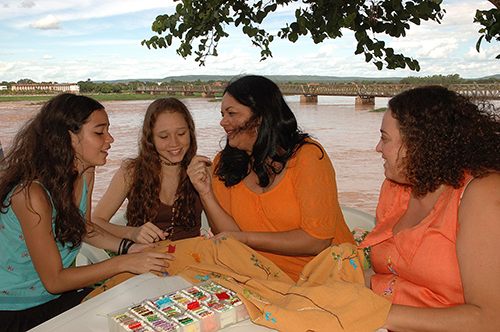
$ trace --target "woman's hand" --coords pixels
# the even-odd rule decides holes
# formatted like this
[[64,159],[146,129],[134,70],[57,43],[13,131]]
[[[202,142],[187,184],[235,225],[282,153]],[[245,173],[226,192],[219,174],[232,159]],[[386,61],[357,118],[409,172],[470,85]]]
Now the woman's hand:
[[225,237],[231,237],[242,243],[247,244],[247,234],[246,232],[238,231],[224,231],[220,233],[211,238],[212,240],[217,241],[222,238]]
[[130,239],[137,243],[147,244],[166,239],[169,234],[168,232],[165,232],[150,222],[148,222],[141,226],[136,228],[133,232]]
[[[146,252],[136,253],[132,253],[118,257],[123,258],[126,265],[126,270],[132,273],[139,274],[147,273],[153,271],[164,273],[169,266],[168,260],[172,261],[176,259],[174,256],[161,252],[156,252],[148,251]],[[131,246],[134,247],[135,245]]]
[[211,168],[212,162],[208,157],[197,155],[191,161],[187,169],[187,173],[191,182],[196,190],[197,190],[200,196],[204,196],[209,194],[212,190],[211,175]]

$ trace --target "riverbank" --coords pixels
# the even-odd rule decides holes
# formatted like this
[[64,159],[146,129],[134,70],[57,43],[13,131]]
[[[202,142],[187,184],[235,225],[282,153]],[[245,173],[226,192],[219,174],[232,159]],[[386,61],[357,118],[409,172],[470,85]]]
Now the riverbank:
[[[196,93],[191,96],[183,96],[179,94],[174,95],[162,94],[155,95],[145,94],[126,93],[104,94],[86,94],[82,93],[81,95],[85,95],[94,99],[101,102],[112,101],[123,101],[146,100],[150,100],[162,98],[174,97],[179,99],[188,98],[202,98],[201,93]],[[0,102],[24,101],[43,102],[53,98],[55,94],[49,95],[0,95]]]

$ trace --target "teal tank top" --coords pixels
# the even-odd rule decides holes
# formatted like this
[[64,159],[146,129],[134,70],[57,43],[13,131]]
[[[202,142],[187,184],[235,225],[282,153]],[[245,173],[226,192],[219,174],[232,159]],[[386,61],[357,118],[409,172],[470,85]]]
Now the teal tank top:
[[[59,297],[60,293],[55,295],[48,292],[44,287],[35,269],[30,257],[24,238],[20,224],[10,205],[5,213],[0,213],[0,310],[21,310],[37,306]],[[61,256],[63,267],[67,268],[71,265],[79,251],[80,247],[70,248],[70,244],[62,245],[56,241]],[[83,191],[79,209],[84,217],[86,218],[88,187],[84,179]],[[52,214],[52,226],[55,234],[55,222],[56,212],[53,207]],[[6,199],[9,201],[15,189],[15,187]],[[52,203],[52,198],[49,192],[45,189],[50,198]],[[38,183],[43,186],[39,181]]]

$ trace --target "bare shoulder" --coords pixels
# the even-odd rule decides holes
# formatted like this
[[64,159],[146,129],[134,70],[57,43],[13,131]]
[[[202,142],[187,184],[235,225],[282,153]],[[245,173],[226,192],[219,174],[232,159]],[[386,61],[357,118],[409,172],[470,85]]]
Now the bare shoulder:
[[14,212],[18,217],[30,215],[51,214],[52,210],[52,205],[49,197],[44,187],[38,183],[34,182],[29,185],[21,185],[16,188],[11,198],[11,205]]
[[462,204],[467,204],[468,202],[472,202],[479,201],[484,202],[485,198],[488,201],[494,201],[500,199],[500,173],[496,172],[489,172],[480,177],[473,179],[467,187],[464,192],[462,200]]
[[469,221],[480,224],[485,227],[497,222],[500,215],[500,174],[496,172],[491,172],[472,180],[465,190],[460,204],[459,213],[459,219],[461,227]]

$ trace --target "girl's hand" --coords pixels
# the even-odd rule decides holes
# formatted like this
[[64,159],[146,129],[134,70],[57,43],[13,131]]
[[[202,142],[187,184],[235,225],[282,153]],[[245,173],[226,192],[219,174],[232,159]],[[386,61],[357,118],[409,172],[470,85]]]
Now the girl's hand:
[[137,253],[139,253],[146,249],[153,248],[157,247],[159,245],[151,243],[147,244],[134,243],[129,249],[128,252],[128,254]]
[[191,182],[196,190],[197,190],[200,196],[204,196],[210,193],[212,189],[211,176],[211,168],[212,162],[208,157],[197,155],[191,161],[187,169],[187,173]]
[[161,252],[156,252],[148,251],[146,252],[136,253],[132,253],[118,257],[123,257],[125,260],[126,270],[132,273],[139,274],[147,273],[153,271],[164,273],[169,266],[168,260],[172,261],[176,259],[174,256]]
[[131,239],[132,240],[137,243],[141,243],[146,244],[155,242],[166,239],[169,233],[163,231],[155,225],[150,222],[148,222],[141,226],[136,228],[132,234]]

